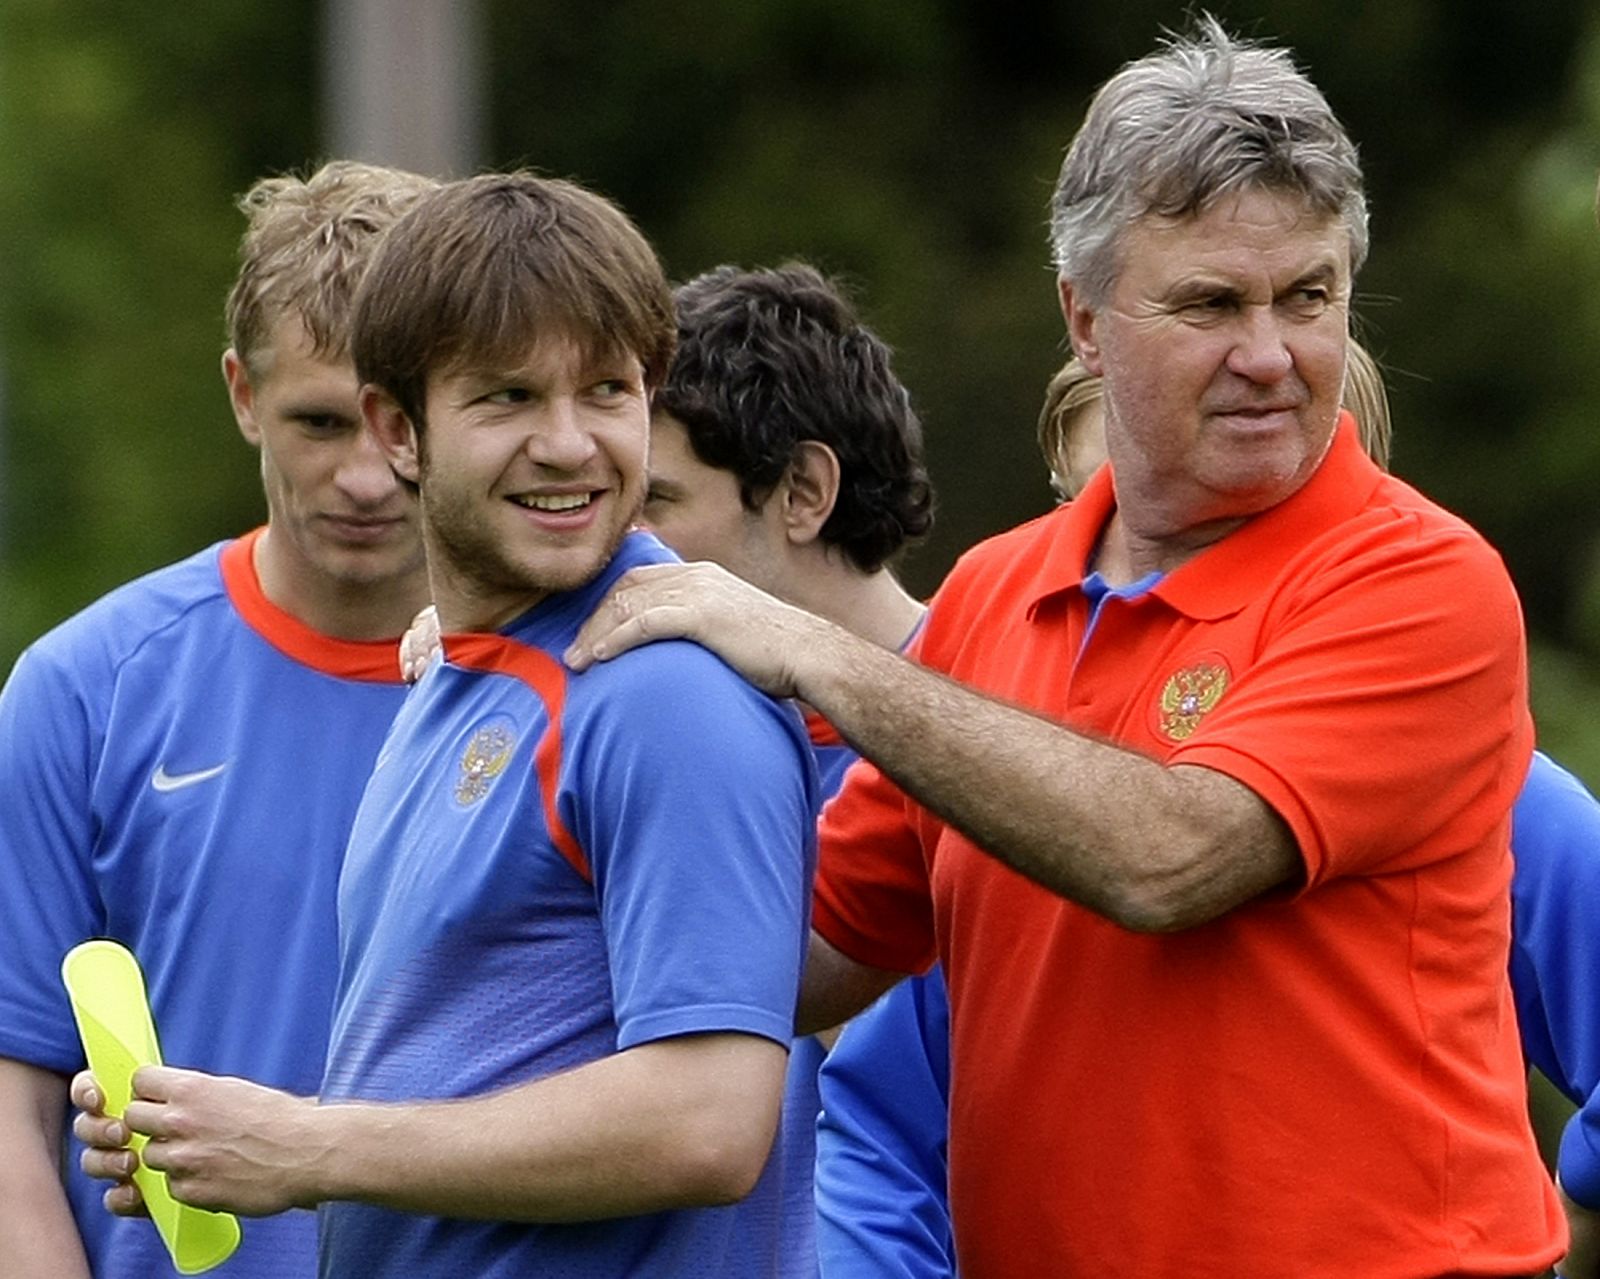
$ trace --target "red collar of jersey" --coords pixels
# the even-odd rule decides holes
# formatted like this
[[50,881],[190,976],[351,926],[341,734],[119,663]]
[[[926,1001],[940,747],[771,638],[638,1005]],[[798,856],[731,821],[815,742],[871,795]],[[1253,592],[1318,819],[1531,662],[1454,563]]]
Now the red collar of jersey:
[[[1198,619],[1215,619],[1234,613],[1258,596],[1283,565],[1312,538],[1363,508],[1384,474],[1362,450],[1354,417],[1343,411],[1327,455],[1307,482],[1286,500],[1255,517],[1160,580],[1151,591],[1181,613]],[[1100,467],[1077,498],[1050,518],[1060,520],[1054,537],[1049,540],[1030,612],[1049,596],[1080,587],[1098,540],[1115,507],[1115,496],[1110,467]]]
[[316,631],[270,601],[263,592],[254,562],[254,548],[265,528],[257,528],[224,546],[218,563],[228,597],[243,620],[267,642],[293,660],[331,676],[359,681],[392,684],[401,682],[398,666],[398,638],[373,641],[352,641],[333,638]]

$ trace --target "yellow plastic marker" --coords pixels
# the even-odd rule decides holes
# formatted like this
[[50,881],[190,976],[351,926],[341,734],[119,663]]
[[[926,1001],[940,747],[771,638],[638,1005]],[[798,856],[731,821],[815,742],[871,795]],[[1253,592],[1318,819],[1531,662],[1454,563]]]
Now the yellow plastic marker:
[[[63,959],[62,973],[90,1068],[105,1097],[105,1114],[120,1118],[132,1096],[132,1075],[141,1066],[163,1064],[141,971],[132,952],[110,940],[91,940],[74,947]],[[228,1259],[242,1238],[239,1223],[232,1214],[205,1211],[174,1200],[164,1173],[145,1167],[141,1160],[133,1178],[178,1272],[186,1275],[204,1272]],[[134,1133],[130,1145],[135,1152],[142,1150],[148,1138]]]

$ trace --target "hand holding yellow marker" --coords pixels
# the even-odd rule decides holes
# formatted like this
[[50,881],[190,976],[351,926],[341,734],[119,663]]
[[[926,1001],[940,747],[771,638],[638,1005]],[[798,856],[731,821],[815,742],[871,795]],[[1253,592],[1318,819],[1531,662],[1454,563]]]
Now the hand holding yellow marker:
[[[105,1099],[105,1114],[120,1118],[132,1096],[132,1075],[141,1066],[163,1064],[141,972],[132,952],[110,940],[91,940],[74,947],[63,960],[62,972],[88,1062]],[[196,1275],[221,1263],[237,1249],[241,1235],[238,1220],[230,1214],[205,1211],[174,1200],[164,1173],[143,1166],[142,1160],[133,1178],[179,1273]],[[137,1153],[146,1144],[147,1138],[135,1133],[129,1145]]]

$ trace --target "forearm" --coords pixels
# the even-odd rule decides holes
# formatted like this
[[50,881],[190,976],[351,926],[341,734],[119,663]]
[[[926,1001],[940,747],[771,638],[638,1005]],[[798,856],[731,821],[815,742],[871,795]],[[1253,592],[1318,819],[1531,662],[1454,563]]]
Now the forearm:
[[1249,788],[1210,768],[1163,765],[1120,748],[1080,736],[1049,720],[978,694],[804,611],[773,599],[711,564],[654,566],[632,570],[589,619],[564,657],[577,670],[651,640],[680,636],[705,644],[770,694],[799,697],[814,706],[859,750],[909,794],[989,853],[1050,889],[1132,928],[1165,931],[1204,922],[1301,873],[1299,854],[1284,822]]
[[47,1279],[88,1279],[89,1271],[82,1244],[62,1183],[62,1142],[67,1083],[61,1076],[10,1060],[0,1059],[0,1146],[7,1155],[0,1163],[0,1274]]
[[806,965],[796,1017],[797,1035],[813,1034],[839,1026],[871,1003],[906,975],[853,961],[814,931],[810,935]]
[[796,690],[912,797],[968,836],[978,846],[1049,889],[1134,928],[1161,930],[1190,926],[1215,916],[1298,873],[1299,859],[1286,826],[1262,801],[1242,785],[1207,768],[1164,766],[1143,756],[1084,737],[1040,716],[999,702],[821,623],[814,643],[805,646],[795,668]]
[[471,1218],[528,1221],[578,1221],[733,1202],[751,1190],[770,1152],[781,1094],[786,1051],[780,1045],[745,1035],[703,1035],[646,1044],[570,1071],[485,1097],[451,1102],[392,1105],[328,1105],[307,1116],[318,1132],[315,1143],[327,1151],[303,1200],[353,1199],[407,1211]]
[[40,1279],[89,1279],[89,1271],[81,1240],[67,1201],[57,1165],[32,1158],[8,1159],[0,1178],[0,1273]]

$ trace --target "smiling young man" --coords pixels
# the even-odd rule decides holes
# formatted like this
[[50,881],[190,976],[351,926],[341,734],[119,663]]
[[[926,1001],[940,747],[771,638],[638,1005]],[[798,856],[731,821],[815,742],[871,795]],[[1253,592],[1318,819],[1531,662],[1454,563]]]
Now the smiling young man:
[[[145,1279],[170,1267],[153,1226],[110,1216],[70,1155],[61,1181],[68,1076],[83,1060],[59,974],[63,953],[86,938],[109,935],[130,945],[143,963],[167,1059],[310,1091],[321,1075],[337,969],[334,888],[363,782],[405,691],[393,672],[393,638],[427,595],[417,508],[362,425],[348,338],[350,301],[379,234],[434,183],[411,173],[336,162],[305,178],[265,178],[240,201],[249,223],[228,308],[223,373],[240,432],[259,451],[267,524],[119,589],[36,642],[19,660],[0,701],[0,930],[8,940],[0,987],[0,1273],[40,1279]],[[218,1275],[306,1279],[315,1272],[315,1221],[301,1212],[251,1230]]]
[[772,692],[803,697],[878,767],[855,769],[825,813],[803,1025],[829,1024],[899,973],[942,960],[951,1002],[950,1190],[960,1271],[973,1279],[1067,1275],[1433,1279],[1534,1274],[1561,1256],[1567,1232],[1531,1135],[1509,982],[1509,817],[1533,747],[1520,613],[1503,564],[1474,531],[1371,463],[1340,404],[1352,279],[1366,252],[1366,209],[1355,148],[1323,97],[1284,52],[1241,43],[1204,18],[1195,32],[1124,68],[1099,90],[1065,160],[1055,194],[1053,236],[1063,313],[1075,352],[1103,382],[1109,460],[1073,503],[969,551],[937,593],[914,665],[703,564],[639,569],[618,587],[567,655],[577,670],[667,635],[697,638]]
[[558,660],[583,619],[627,567],[674,560],[654,537],[632,529],[645,495],[650,393],[667,370],[675,335],[670,295],[652,249],[615,206],[570,183],[513,173],[456,182],[422,203],[388,236],[358,299],[353,342],[366,420],[398,473],[417,487],[443,652],[396,717],[355,822],[340,888],[341,977],[320,1104],[243,1082],[171,1070],[140,1071],[127,1122],[154,1138],[144,1153],[184,1199],[258,1214],[322,1202],[322,1271],[329,1276],[758,1276],[778,1274],[785,1244],[770,1163],[805,940],[816,786],[801,721],[693,644],[667,645],[596,675],[571,679]]

